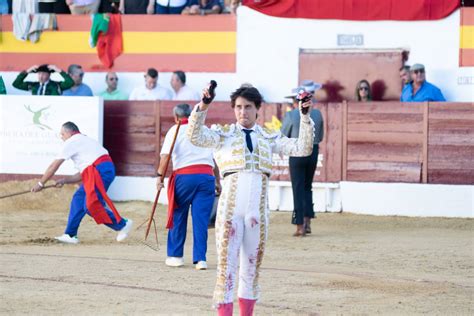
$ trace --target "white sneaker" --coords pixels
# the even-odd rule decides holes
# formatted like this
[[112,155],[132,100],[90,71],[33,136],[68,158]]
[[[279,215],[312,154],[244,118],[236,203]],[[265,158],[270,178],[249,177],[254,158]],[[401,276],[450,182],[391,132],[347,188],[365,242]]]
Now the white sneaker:
[[207,270],[207,265],[206,261],[200,261],[195,265],[195,269],[198,270]]
[[119,232],[116,239],[119,243],[127,238],[129,233],[132,228],[133,224],[133,222],[131,219],[127,219],[126,222],[126,224]]
[[168,266],[175,267],[179,267],[184,265],[184,259],[181,257],[167,257],[165,264]]
[[71,237],[67,234],[63,234],[63,235],[55,237],[54,238],[59,241],[64,243],[73,244],[78,244],[79,242],[77,236]]

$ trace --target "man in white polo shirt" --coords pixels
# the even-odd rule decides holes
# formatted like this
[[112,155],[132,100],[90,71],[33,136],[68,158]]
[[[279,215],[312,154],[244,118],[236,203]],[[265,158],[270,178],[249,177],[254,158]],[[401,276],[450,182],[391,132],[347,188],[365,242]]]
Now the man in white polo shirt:
[[[167,258],[165,264],[176,267],[184,265],[183,250],[186,236],[189,207],[192,206],[193,235],[194,239],[193,248],[193,261],[197,270],[203,270],[207,269],[206,257],[209,219],[213,206],[216,188],[220,190],[219,172],[215,166],[211,150],[204,150],[191,144],[186,136],[187,120],[191,112],[191,107],[187,104],[178,104],[174,108],[175,123],[182,122],[176,139],[172,154],[173,172],[168,183],[168,217],[167,228],[169,228],[167,246]],[[170,152],[177,125],[173,125],[167,133],[162,148],[158,172],[157,189],[162,188],[161,176],[164,171]]]
[[169,89],[162,87],[158,85],[158,75],[159,75],[157,70],[153,68],[149,68],[145,76],[145,86],[136,87],[132,91],[129,97],[129,100],[145,100],[149,101],[160,100],[172,100],[172,93]]
[[195,100],[199,100],[200,98],[199,94],[187,85],[186,84],[186,74],[182,71],[178,70],[174,71],[170,81],[170,84],[173,89],[173,100],[188,101]]
[[[97,224],[103,224],[118,232],[116,240],[121,242],[128,236],[133,224],[132,220],[128,219],[122,218],[106,193],[106,191],[115,177],[115,167],[106,149],[95,140],[85,135],[81,134],[77,125],[71,122],[67,122],[62,125],[61,132],[61,137],[64,142],[62,151],[58,158],[52,162],[38,183],[32,188],[31,192],[37,192],[41,191],[45,184],[55,173],[65,160],[70,159],[74,162],[75,166],[79,171],[78,173],[61,179],[56,182],[56,186],[60,187],[65,184],[72,183],[83,182],[79,188],[75,193],[71,202],[69,216],[67,226],[65,232],[62,236],[55,237],[58,241],[71,244],[75,244],[79,243],[77,236],[78,229],[81,222],[86,213],[93,217]],[[105,208],[106,204],[113,210]]]

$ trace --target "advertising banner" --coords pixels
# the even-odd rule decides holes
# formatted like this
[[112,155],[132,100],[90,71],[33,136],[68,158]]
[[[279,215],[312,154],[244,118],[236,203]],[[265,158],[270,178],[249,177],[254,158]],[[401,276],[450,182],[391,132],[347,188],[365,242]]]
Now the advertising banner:
[[[57,157],[61,150],[63,142],[60,137],[60,129],[63,123],[70,121],[78,125],[80,132],[98,140],[102,144],[103,128],[103,99],[96,97],[24,96],[10,96],[0,96],[0,173],[21,174],[42,174],[53,160]],[[67,161],[61,167],[56,174],[73,174],[77,172],[71,161]]]

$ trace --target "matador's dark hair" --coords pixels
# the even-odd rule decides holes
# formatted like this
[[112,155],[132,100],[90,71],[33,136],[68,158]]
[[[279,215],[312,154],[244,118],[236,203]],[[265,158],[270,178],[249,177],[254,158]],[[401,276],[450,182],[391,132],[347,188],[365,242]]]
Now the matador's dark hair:
[[254,102],[257,109],[259,109],[261,106],[263,99],[262,95],[260,93],[255,87],[249,86],[242,86],[239,88],[231,94],[230,99],[231,97],[231,107],[234,108],[235,106],[235,102],[238,97],[242,97],[248,100],[249,101]]

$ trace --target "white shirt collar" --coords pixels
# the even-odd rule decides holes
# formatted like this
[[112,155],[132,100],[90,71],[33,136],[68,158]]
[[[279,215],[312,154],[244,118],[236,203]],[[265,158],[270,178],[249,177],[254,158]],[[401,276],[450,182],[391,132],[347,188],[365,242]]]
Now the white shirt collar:
[[245,129],[254,131],[255,133],[257,126],[257,124],[255,123],[252,128],[247,128],[243,127],[240,123],[236,123],[236,126],[241,130]]

